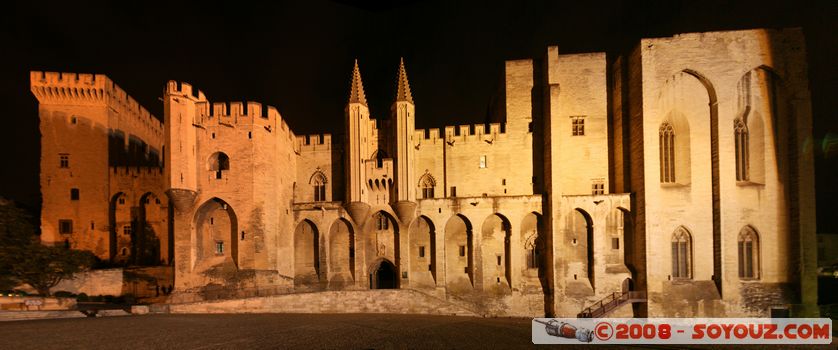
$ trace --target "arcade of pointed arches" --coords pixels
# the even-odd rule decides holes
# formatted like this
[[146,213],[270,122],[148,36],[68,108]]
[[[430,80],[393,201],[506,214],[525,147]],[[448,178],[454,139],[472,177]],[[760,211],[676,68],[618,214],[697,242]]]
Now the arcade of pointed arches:
[[[526,271],[539,271],[547,266],[543,260],[546,255],[542,233],[542,218],[539,212],[527,212],[516,225],[501,213],[494,213],[486,217],[476,232],[469,217],[456,213],[441,226],[423,214],[414,218],[409,225],[401,226],[395,217],[385,211],[378,211],[371,214],[370,234],[376,235],[376,242],[383,239],[382,247],[375,246],[377,256],[368,261],[368,266],[356,265],[356,244],[362,244],[367,238],[356,236],[357,228],[354,222],[345,218],[340,218],[328,223],[306,217],[297,222],[294,233],[295,284],[299,286],[315,283],[328,283],[331,287],[333,278],[339,278],[341,283],[354,283],[359,275],[369,277],[369,288],[399,288],[399,281],[407,276],[411,287],[434,287],[441,284],[475,288],[475,268],[481,268],[483,286],[497,286],[511,290],[513,283],[513,270],[521,270],[524,282],[539,278],[542,274]],[[476,254],[474,246],[475,233],[481,235],[482,249]],[[405,250],[399,247],[399,235],[403,232],[407,233]],[[482,255],[482,266],[475,266],[475,254]],[[442,247],[438,247],[437,234],[443,234]],[[512,249],[521,250],[520,254],[513,254]],[[446,277],[440,281],[439,273],[444,273]],[[321,237],[327,231],[329,236]],[[401,258],[399,254],[409,254]]]

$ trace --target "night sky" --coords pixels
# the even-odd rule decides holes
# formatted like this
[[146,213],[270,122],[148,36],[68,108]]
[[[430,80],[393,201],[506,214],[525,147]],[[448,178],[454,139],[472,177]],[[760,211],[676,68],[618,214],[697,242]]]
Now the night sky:
[[[40,1],[16,2],[0,12],[0,45],[3,49],[0,76],[0,96],[4,110],[0,138],[4,159],[0,174],[0,194],[36,211],[39,206],[38,171],[40,150],[36,99],[29,93],[28,70],[39,70],[106,74],[155,115],[162,119],[162,92],[167,80],[183,80],[203,90],[211,101],[255,101],[275,106],[297,134],[341,131],[344,107],[347,100],[353,59],[358,58],[372,117],[385,118],[395,95],[399,57],[404,57],[416,106],[417,128],[484,122],[490,101],[501,89],[504,59],[541,57],[547,45],[559,45],[561,54],[603,51],[613,57],[632,48],[640,37],[655,37],[687,32],[764,27],[802,27],[806,35],[815,127],[814,142],[817,178],[818,233],[838,233],[838,141],[838,98],[838,70],[835,65],[838,54],[838,1],[829,0],[816,2],[781,1],[613,1],[510,1],[505,4],[449,1],[312,1],[270,4],[238,1],[191,3],[186,1],[94,2],[65,1],[52,3]],[[833,141],[832,152],[825,152],[825,139]]]

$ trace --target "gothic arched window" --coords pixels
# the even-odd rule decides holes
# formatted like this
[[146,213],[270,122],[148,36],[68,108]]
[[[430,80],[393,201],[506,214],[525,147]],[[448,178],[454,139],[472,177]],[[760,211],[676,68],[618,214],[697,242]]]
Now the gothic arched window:
[[422,199],[427,199],[434,198],[434,190],[436,183],[432,176],[426,173],[420,180],[419,184],[422,192]]
[[738,238],[738,263],[739,277],[742,279],[759,279],[759,243],[758,236],[755,230],[749,226],[745,226],[741,231]]
[[748,162],[749,158],[749,133],[748,128],[741,118],[734,121],[735,139],[736,174],[737,181],[749,181],[749,166]]
[[327,180],[324,174],[318,171],[312,177],[311,183],[313,187],[314,193],[314,201],[326,201],[326,186]]
[[675,183],[675,138],[673,126],[668,122],[664,122],[660,127],[659,131],[660,145],[660,181],[663,183]]
[[528,269],[537,269],[541,267],[541,253],[539,249],[540,244],[539,243],[540,238],[535,230],[526,240],[525,244],[526,260]]
[[679,227],[674,233],[672,239],[672,279],[688,279],[692,278],[691,271],[692,262],[691,243],[691,237],[688,231],[684,227]]
[[384,216],[384,214],[380,212],[376,214],[376,226],[377,230],[385,230],[389,229],[389,220],[385,214]]

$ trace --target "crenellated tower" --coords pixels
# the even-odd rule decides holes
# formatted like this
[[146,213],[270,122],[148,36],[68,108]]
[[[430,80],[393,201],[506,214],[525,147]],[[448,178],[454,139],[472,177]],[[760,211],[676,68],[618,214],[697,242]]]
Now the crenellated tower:
[[191,85],[169,81],[164,96],[164,118],[166,143],[164,168],[166,169],[165,188],[170,189],[197,191],[197,160],[195,155],[197,145],[195,127],[198,110],[197,103],[206,103],[206,99],[200,91],[194,97]]
[[415,157],[414,137],[415,125],[415,108],[403,60],[401,58],[399,67],[396,98],[391,108],[391,113],[393,124],[392,129],[396,162],[395,173],[396,192],[394,202],[408,201],[412,202],[416,200],[414,165]]
[[357,59],[355,62],[352,77],[349,100],[345,110],[345,140],[346,202],[367,202],[367,195],[364,190],[364,183],[367,179],[364,161],[371,153],[368,140],[370,124],[370,117]]

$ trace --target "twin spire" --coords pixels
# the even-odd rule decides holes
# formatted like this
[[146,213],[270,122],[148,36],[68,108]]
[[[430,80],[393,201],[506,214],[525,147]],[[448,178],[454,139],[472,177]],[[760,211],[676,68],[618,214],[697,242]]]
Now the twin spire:
[[397,102],[401,101],[405,101],[413,103],[413,100],[408,81],[403,58],[400,58],[400,62],[399,71],[397,92],[396,99]]
[[[349,103],[359,103],[367,107],[367,104],[357,59],[354,62],[350,92]],[[413,100],[407,76],[403,58],[401,58],[399,68],[397,86],[396,102],[404,101],[414,103]]]
[[349,103],[359,103],[367,107],[367,103],[361,79],[361,77],[357,59],[356,58],[354,65],[352,76],[351,90],[350,93]]

